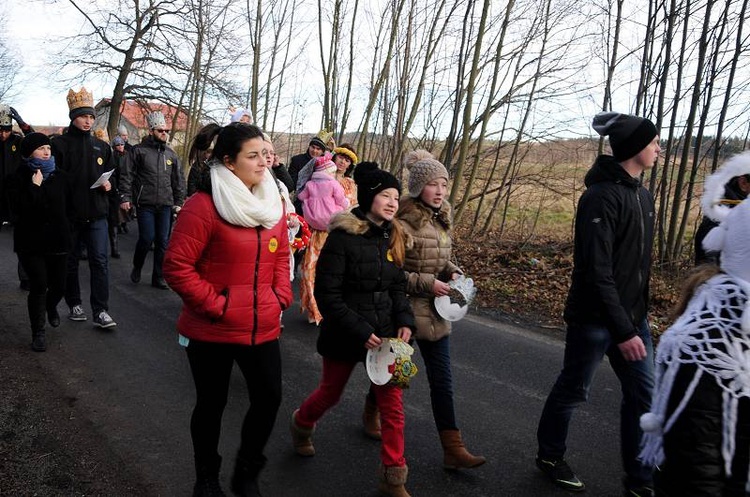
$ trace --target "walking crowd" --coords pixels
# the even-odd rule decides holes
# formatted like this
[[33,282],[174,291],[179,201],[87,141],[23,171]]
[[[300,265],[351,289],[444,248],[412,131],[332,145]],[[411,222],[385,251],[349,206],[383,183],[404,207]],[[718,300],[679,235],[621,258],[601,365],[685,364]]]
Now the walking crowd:
[[[159,110],[146,115],[148,134],[131,146],[126,127],[109,143],[96,136],[93,96],[83,88],[67,93],[70,124],[59,137],[35,132],[12,107],[0,104],[0,221],[12,227],[20,284],[27,292],[32,351],[46,351],[45,326],[60,326],[59,302],[64,299],[70,321],[87,321],[79,279],[80,260],[88,261],[91,320],[102,329],[117,328],[109,308],[109,258],[119,258],[118,238],[135,216],[139,236],[128,276],[138,285],[151,252],[151,287],[177,292],[184,305],[176,321],[179,345],[185,349],[197,396],[190,423],[195,465],[194,496],[221,496],[219,438],[234,363],[244,377],[250,404],[242,424],[230,487],[235,496],[260,496],[259,476],[267,462],[265,451],[282,401],[281,316],[294,300],[292,281],[298,278],[301,310],[317,328],[322,370],[318,386],[289,414],[290,446],[300,457],[316,456],[314,433],[328,411],[340,401],[354,369],[384,347],[419,348],[429,386],[432,412],[446,470],[476,469],[487,461],[466,449],[454,403],[451,357],[451,323],[435,305],[465,276],[452,255],[453,217],[448,198],[450,171],[427,150],[405,153],[406,184],[374,162],[362,161],[352,144],[336,144],[331,133],[323,132],[312,138],[305,153],[291,157],[289,170],[278,158],[271,137],[255,125],[250,111],[233,109],[229,124],[208,123],[189,142],[187,179],[178,155],[168,144],[170,125]],[[608,138],[612,153],[598,156],[588,172],[576,212],[572,278],[565,309],[566,342],[561,371],[544,404],[537,430],[537,467],[554,485],[575,493],[587,488],[564,458],[570,423],[576,408],[587,400],[595,372],[606,355],[621,384],[620,440],[624,496],[748,496],[750,492],[750,274],[746,268],[750,252],[750,152],[736,156],[707,179],[702,205],[705,218],[695,238],[698,267],[689,280],[670,326],[655,351],[647,316],[655,216],[654,200],[640,179],[658,160],[661,141],[655,124],[643,117],[607,112],[594,116],[593,130]],[[398,381],[371,381],[363,402],[363,433],[381,443],[378,490],[382,495],[409,497],[403,381]]]

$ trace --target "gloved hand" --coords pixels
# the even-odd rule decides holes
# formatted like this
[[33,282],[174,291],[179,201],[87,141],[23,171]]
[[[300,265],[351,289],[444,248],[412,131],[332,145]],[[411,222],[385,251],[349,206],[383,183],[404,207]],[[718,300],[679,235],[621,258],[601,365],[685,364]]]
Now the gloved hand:
[[24,127],[22,126],[26,124],[23,120],[20,115],[15,108],[11,107],[9,108],[11,117],[18,123],[19,127]]

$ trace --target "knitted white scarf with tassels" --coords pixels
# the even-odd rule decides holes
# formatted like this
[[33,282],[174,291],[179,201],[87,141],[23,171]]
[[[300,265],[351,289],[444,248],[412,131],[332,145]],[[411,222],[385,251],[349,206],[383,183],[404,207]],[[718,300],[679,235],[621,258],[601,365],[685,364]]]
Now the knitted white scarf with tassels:
[[[671,428],[684,410],[704,373],[711,375],[723,390],[723,422],[722,451],[726,475],[730,476],[735,450],[735,436],[739,398],[750,397],[750,329],[743,325],[743,316],[746,312],[750,293],[750,284],[742,279],[719,273],[697,288],[685,312],[661,337],[656,356],[655,387],[651,411],[641,417],[641,426],[644,431],[640,458],[646,465],[660,465],[664,460],[663,437]],[[666,412],[676,376],[682,363],[696,365],[696,372],[683,397],[673,412]],[[750,475],[746,486],[750,487]]]
[[283,208],[279,190],[270,170],[266,168],[263,180],[258,184],[249,188],[231,171],[218,161],[212,161],[208,164],[210,168],[212,195],[214,204],[220,216],[227,222],[234,225],[245,227],[258,227],[271,228],[277,224],[283,215]]

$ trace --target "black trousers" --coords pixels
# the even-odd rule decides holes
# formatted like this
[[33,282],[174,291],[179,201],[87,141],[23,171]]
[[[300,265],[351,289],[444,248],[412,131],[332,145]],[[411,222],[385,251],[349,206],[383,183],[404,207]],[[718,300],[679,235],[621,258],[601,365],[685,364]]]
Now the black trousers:
[[191,339],[187,348],[187,353],[196,389],[196,403],[191,420],[191,432],[196,463],[210,465],[219,460],[218,447],[223,412],[226,405],[232,368],[236,361],[245,379],[250,403],[242,427],[239,454],[248,460],[263,460],[263,452],[274,426],[281,400],[281,361],[279,341],[275,340],[256,346],[204,342]]
[[67,254],[57,254],[37,255],[18,253],[19,263],[25,270],[28,276],[30,287],[28,298],[29,306],[29,315],[32,329],[37,331],[44,329],[45,317],[45,310],[54,309],[63,297],[65,288]]

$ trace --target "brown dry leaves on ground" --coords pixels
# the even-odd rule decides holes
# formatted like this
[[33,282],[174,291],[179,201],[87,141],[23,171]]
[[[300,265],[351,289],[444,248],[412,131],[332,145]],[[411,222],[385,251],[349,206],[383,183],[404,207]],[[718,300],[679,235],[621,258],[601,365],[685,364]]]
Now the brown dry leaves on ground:
[[[477,295],[472,305],[479,313],[502,319],[517,321],[527,325],[547,328],[564,329],[562,315],[570,281],[573,248],[572,243],[536,238],[533,243],[512,242],[490,234],[482,239],[470,239],[465,230],[459,227],[454,234],[455,245],[454,250],[455,257],[467,276],[472,277],[477,288]],[[680,284],[685,269],[667,272],[655,267],[651,279],[651,297],[649,318],[656,335],[665,330],[669,323],[669,313],[678,299]]]

